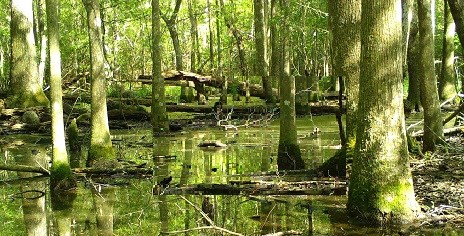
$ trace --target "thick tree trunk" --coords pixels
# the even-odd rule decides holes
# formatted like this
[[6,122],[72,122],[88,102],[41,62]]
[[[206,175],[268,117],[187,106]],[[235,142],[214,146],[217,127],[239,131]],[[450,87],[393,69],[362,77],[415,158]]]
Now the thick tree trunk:
[[328,5],[330,20],[330,24],[332,32],[332,52],[334,76],[341,77],[346,80],[346,106],[347,110],[346,123],[346,132],[349,148],[354,148],[357,117],[356,119],[359,88],[359,76],[360,70],[359,66],[361,53],[360,29],[361,13],[361,0],[352,0],[348,1],[330,0]]
[[350,214],[359,220],[370,224],[394,222],[403,223],[413,220],[420,209],[415,199],[406,140],[403,106],[402,65],[402,36],[401,7],[401,0],[362,0],[361,43],[361,60],[360,85],[359,116],[364,118],[358,120],[355,151],[351,173],[347,208]]
[[277,162],[279,170],[301,169],[305,169],[305,164],[301,156],[301,152],[297,140],[296,120],[295,101],[295,78],[290,75],[290,48],[289,43],[290,41],[288,27],[289,25],[287,17],[289,16],[289,0],[282,0],[280,6],[284,14],[282,22],[281,47],[282,56],[281,60],[280,91],[280,130],[278,152],[278,158]]
[[434,59],[434,45],[433,24],[432,8],[434,7],[432,4],[433,0],[418,0],[419,38],[419,47],[420,71],[421,79],[420,83],[421,93],[421,103],[424,109],[424,130],[423,151],[435,151],[435,144],[442,142],[443,138],[443,123],[438,96],[437,81],[435,76]]
[[21,107],[44,106],[49,106],[49,101],[42,89],[41,84],[39,84],[38,69],[36,54],[36,49],[33,30],[33,9],[32,0],[11,0],[11,19],[10,23],[11,45],[11,68],[10,75],[11,87],[10,94],[12,95],[7,103],[9,107]]
[[448,2],[445,0],[444,9],[444,34],[443,38],[442,61],[441,74],[439,84],[439,94],[440,100],[447,100],[454,97],[457,93],[456,88],[456,80],[454,64],[454,44],[455,28],[455,24],[452,16],[449,9]]
[[61,59],[59,41],[59,5],[60,7],[59,0],[46,0],[47,24],[47,28],[49,41],[50,59],[50,89],[52,121],[52,166],[50,171],[51,173],[51,189],[58,190],[65,190],[76,187],[76,183],[72,176],[71,169],[66,149],[63,115],[62,90],[61,85],[62,80],[61,75]]
[[91,76],[91,94],[92,98],[91,107],[91,137],[87,166],[101,165],[105,165],[109,162],[115,161],[115,153],[111,141],[108,120],[106,100],[106,80],[104,72],[104,61],[102,35],[99,1],[97,0],[83,0],[84,5],[87,13],[88,28],[90,48]]
[[166,111],[164,79],[161,75],[161,36],[160,17],[160,13],[159,0],[152,0],[152,76],[152,101],[151,108],[152,120],[152,124],[153,132],[157,133],[165,131],[168,131],[168,116]]

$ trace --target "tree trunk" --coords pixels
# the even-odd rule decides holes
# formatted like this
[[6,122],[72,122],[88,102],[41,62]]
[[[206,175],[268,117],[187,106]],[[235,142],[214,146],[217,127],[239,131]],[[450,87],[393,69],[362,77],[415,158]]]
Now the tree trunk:
[[165,98],[165,94],[164,79],[161,75],[161,36],[160,17],[160,13],[159,0],[152,0],[152,76],[152,106],[151,110],[152,118],[152,124],[153,132],[157,133],[165,131],[168,131],[168,116],[166,111]]
[[44,81],[46,69],[47,49],[47,36],[45,30],[45,25],[44,20],[45,16],[44,12],[45,2],[44,0],[40,0],[38,1],[37,2],[37,23],[38,27],[37,28],[37,32],[36,36],[39,37],[35,40],[39,43],[39,50],[40,54],[38,60],[38,69],[39,85],[44,85]]
[[346,121],[346,134],[349,148],[354,148],[357,119],[356,118],[358,102],[359,88],[359,79],[360,67],[359,67],[361,52],[360,30],[361,12],[361,0],[352,0],[348,1],[330,0],[328,5],[330,20],[330,24],[332,32],[332,45],[333,75],[337,77],[342,76],[346,81],[346,106],[347,110]]
[[455,24],[453,18],[451,14],[448,6],[448,2],[445,0],[444,9],[444,35],[443,39],[442,60],[442,66],[440,79],[439,84],[439,94],[440,100],[447,100],[454,97],[457,93],[455,83],[456,85],[456,79],[454,65],[454,44],[455,28]]
[[11,41],[11,68],[10,75],[11,87],[10,94],[13,95],[9,98],[8,105],[10,107],[21,107],[44,106],[49,106],[49,101],[42,89],[41,84],[39,84],[38,69],[36,54],[36,49],[33,30],[33,19],[32,0],[11,0],[11,19],[10,23]]
[[262,78],[262,83],[264,89],[265,99],[267,103],[274,103],[275,99],[272,94],[272,87],[271,82],[269,78],[269,67],[267,59],[267,36],[264,23],[264,6],[263,0],[254,0],[254,18],[255,36],[256,54],[256,58],[258,73]]
[[247,74],[247,70],[245,56],[245,52],[243,48],[243,38],[240,32],[234,25],[234,17],[229,17],[225,11],[224,8],[224,0],[220,0],[221,9],[223,14],[226,26],[231,32],[235,40],[235,44],[237,48],[239,60],[239,67],[242,76],[246,76]]
[[419,51],[419,39],[418,28],[417,11],[414,11],[412,24],[411,27],[408,46],[407,53],[408,82],[408,93],[406,109],[411,110],[418,112],[422,110],[422,106],[420,100],[420,81],[421,79],[420,74]]
[[46,0],[47,22],[47,28],[49,41],[50,59],[50,95],[52,104],[51,108],[52,128],[52,166],[50,171],[51,179],[51,189],[60,190],[66,190],[75,187],[76,183],[72,177],[72,173],[66,149],[63,115],[62,90],[61,85],[62,80],[61,75],[61,59],[59,41],[59,26],[60,18],[58,13],[60,4],[58,0]]
[[402,65],[402,28],[401,15],[400,0],[362,0],[361,41],[361,59],[360,84],[359,116],[364,118],[358,120],[355,151],[350,182],[347,208],[350,214],[358,220],[369,224],[394,222],[403,223],[413,220],[420,209],[415,199],[406,140],[403,106]]
[[91,94],[92,98],[91,105],[91,136],[89,152],[86,166],[94,166],[105,165],[109,162],[115,161],[115,153],[112,145],[108,122],[106,99],[106,80],[104,72],[104,61],[102,35],[99,1],[97,0],[83,0],[84,5],[87,13],[88,28],[90,48],[91,78]]
[[421,79],[420,84],[421,96],[421,103],[424,109],[424,130],[423,151],[434,151],[436,143],[442,142],[443,138],[443,123],[438,96],[437,83],[434,66],[434,43],[432,7],[432,0],[418,0],[419,38],[419,51],[420,73]]
[[190,69],[192,72],[196,72],[197,57],[199,56],[198,49],[198,42],[199,44],[198,36],[197,21],[195,9],[196,9],[196,0],[188,0],[188,8],[189,20],[191,25],[190,30],[191,38],[190,65]]
[[281,0],[280,5],[284,16],[282,21],[281,44],[281,48],[282,56],[281,60],[280,89],[280,130],[278,152],[278,158],[277,162],[279,170],[288,170],[303,169],[305,168],[305,164],[302,158],[299,146],[297,140],[296,120],[295,101],[295,78],[290,75],[290,55],[289,36],[290,32],[288,29],[289,23],[287,18],[289,15],[290,8],[288,0]]
[[464,5],[463,1],[459,0],[447,0],[451,12],[456,26],[456,31],[462,47],[464,44]]

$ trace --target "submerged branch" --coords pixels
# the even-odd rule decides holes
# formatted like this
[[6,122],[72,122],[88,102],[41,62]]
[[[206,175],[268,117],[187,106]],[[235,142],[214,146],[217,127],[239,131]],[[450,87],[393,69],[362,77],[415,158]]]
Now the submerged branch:
[[243,234],[237,233],[217,226],[204,226],[202,227],[198,227],[190,229],[176,231],[162,232],[159,234],[167,234],[165,235],[172,234],[177,234],[194,231],[197,230],[212,229],[221,231],[232,235],[243,236]]
[[14,171],[25,172],[37,173],[45,175],[49,175],[50,174],[49,171],[44,168],[40,167],[28,166],[24,165],[12,164],[0,164],[0,170]]

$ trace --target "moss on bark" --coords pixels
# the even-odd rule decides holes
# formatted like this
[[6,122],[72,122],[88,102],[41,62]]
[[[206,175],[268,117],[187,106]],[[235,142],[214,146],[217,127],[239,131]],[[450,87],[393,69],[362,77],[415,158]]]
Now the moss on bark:
[[112,146],[91,145],[89,149],[88,157],[87,159],[86,166],[90,167],[107,168],[114,168],[119,166],[119,164],[115,158],[115,152]]
[[64,191],[72,189],[76,187],[76,180],[70,168],[69,164],[65,163],[54,163],[51,168],[50,171],[50,182],[51,188],[55,191]]

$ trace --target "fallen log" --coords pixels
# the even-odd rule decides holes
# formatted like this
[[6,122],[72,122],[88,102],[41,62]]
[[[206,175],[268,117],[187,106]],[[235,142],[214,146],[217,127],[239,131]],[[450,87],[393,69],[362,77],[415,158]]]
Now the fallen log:
[[14,164],[0,164],[0,170],[15,171],[24,172],[37,173],[45,175],[49,175],[49,171],[41,167],[28,166],[24,165]]
[[[222,88],[224,84],[225,79],[211,76],[207,76],[185,71],[170,70],[162,73],[162,75],[165,81],[192,81],[195,85],[200,84],[216,88]],[[265,99],[264,91],[261,85],[257,84],[247,84],[250,92],[250,96],[258,97],[262,99]],[[228,87],[237,87],[239,95],[246,96],[247,83],[243,82],[228,80]],[[152,84],[152,75],[139,75],[136,81],[147,84]],[[273,88],[273,96],[278,97],[278,90]]]
[[170,187],[163,189],[155,189],[154,194],[173,195],[181,195],[185,194],[200,195],[345,195],[347,184],[343,181],[310,181],[288,182],[277,182],[255,181],[249,182],[251,183],[237,185],[233,184],[207,184],[203,183],[199,184],[182,187]]

